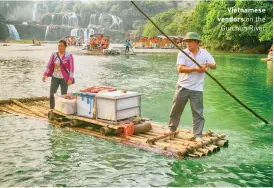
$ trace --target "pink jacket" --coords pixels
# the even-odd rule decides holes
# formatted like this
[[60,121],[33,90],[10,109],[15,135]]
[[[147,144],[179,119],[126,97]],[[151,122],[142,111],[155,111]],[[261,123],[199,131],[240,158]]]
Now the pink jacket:
[[[71,81],[73,80],[74,68],[74,59],[71,53],[65,52],[65,55],[61,58],[63,63],[69,74],[68,76],[67,72],[64,69],[62,65],[60,65],[61,72],[63,76],[66,81],[71,80]],[[47,77],[51,77],[54,71],[54,63],[57,58],[56,52],[53,52],[51,55],[46,67],[46,71],[44,72],[44,76]]]

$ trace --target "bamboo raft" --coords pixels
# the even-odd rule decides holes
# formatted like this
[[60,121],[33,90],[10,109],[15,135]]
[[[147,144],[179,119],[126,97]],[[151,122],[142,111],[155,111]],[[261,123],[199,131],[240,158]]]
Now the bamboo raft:
[[[168,129],[168,127],[154,124],[151,124],[151,131],[140,133],[125,137],[119,136],[120,128],[119,124],[101,121],[94,119],[87,118],[74,115],[66,115],[54,110],[50,113],[48,113],[49,109],[49,99],[46,97],[36,97],[34,98],[24,98],[18,99],[0,100],[0,113],[8,113],[23,116],[27,118],[33,117],[34,118],[38,118],[47,119],[51,125],[65,128],[70,130],[104,139],[121,143],[145,150],[168,156],[176,157],[180,159],[186,157],[200,157],[209,155],[220,150],[220,147],[228,147],[228,140],[226,140],[224,134],[217,135],[210,131],[204,133],[201,141],[196,141],[190,130],[180,129],[173,133],[164,134]],[[143,119],[139,118],[142,124],[149,122],[149,119]],[[140,125],[140,122],[135,122],[135,129]]]

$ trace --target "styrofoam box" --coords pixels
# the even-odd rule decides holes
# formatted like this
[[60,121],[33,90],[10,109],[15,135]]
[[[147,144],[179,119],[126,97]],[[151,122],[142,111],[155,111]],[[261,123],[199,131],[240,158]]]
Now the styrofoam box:
[[72,100],[62,98],[61,95],[56,94],[54,95],[55,97],[55,105],[54,109],[61,112],[65,114],[75,114],[76,112],[76,99]]
[[94,99],[96,95],[97,94],[92,94],[82,93],[79,95],[77,95],[76,104],[77,102],[77,115],[79,116],[83,116],[91,118],[95,118],[94,113]]
[[97,118],[102,119],[114,121],[140,115],[139,112],[140,99],[140,95],[136,92],[129,92],[123,93],[120,91],[115,91],[113,92],[99,93],[96,95],[97,105],[96,110],[97,108]]

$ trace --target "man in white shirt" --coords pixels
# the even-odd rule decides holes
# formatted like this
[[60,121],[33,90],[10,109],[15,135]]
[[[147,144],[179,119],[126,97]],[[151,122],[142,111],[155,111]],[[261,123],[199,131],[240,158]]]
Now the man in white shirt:
[[216,64],[214,58],[206,50],[199,47],[200,40],[198,34],[195,32],[188,32],[185,37],[184,40],[186,43],[187,48],[183,50],[195,60],[202,67],[200,68],[182,52],[179,52],[177,59],[177,70],[179,74],[179,78],[177,83],[172,106],[169,123],[169,127],[171,132],[175,132],[178,127],[182,113],[185,107],[189,99],[193,118],[193,133],[197,140],[201,139],[203,129],[205,121],[203,114],[203,88],[205,76],[205,72],[208,68],[212,69],[216,69]]

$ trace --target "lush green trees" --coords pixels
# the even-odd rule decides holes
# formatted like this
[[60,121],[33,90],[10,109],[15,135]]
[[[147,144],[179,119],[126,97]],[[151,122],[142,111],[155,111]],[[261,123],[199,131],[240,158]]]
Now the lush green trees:
[[[167,35],[183,35],[189,31],[197,31],[202,37],[203,45],[214,49],[240,51],[248,48],[253,48],[262,44],[266,45],[265,49],[267,49],[272,42],[273,34],[273,28],[272,30],[273,20],[272,14],[273,10],[273,6],[271,2],[263,1],[245,1],[237,0],[231,1],[221,0],[215,1],[200,1],[197,5],[194,10],[187,11],[185,8],[178,10],[171,10],[155,15],[152,19]],[[159,35],[159,31],[150,23],[148,21],[145,26],[142,34],[149,37]],[[229,11],[230,8],[251,9],[265,9],[266,13],[254,12],[235,12]],[[240,19],[237,21],[232,21],[222,20],[222,18],[227,19],[227,18]]]

